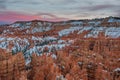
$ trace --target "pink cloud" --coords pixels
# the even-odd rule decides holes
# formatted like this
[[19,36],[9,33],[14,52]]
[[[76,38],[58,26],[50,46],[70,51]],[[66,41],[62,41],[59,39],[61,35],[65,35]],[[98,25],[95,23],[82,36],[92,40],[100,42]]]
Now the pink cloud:
[[39,19],[41,17],[37,16],[36,16],[28,14],[19,13],[17,12],[6,11],[4,12],[0,12],[0,21],[12,22],[22,20],[28,20]]
[[[38,19],[39,20],[53,21],[58,21],[69,20],[66,18],[60,18],[52,14],[47,13],[43,13],[35,15],[28,14],[16,12],[10,11],[6,11],[2,12],[1,10],[0,15],[0,21],[10,22],[21,21],[26,21]],[[44,19],[43,16],[46,15],[48,16]]]

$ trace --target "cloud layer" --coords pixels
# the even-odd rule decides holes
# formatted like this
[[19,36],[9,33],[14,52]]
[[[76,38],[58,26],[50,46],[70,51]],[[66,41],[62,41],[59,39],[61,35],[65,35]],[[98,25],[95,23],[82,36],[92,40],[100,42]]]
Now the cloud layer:
[[0,21],[4,21],[13,22],[17,20],[25,20],[40,19],[45,20],[43,19],[54,21],[64,20],[73,19],[77,19],[94,18],[98,17],[115,16],[120,16],[120,0],[0,0]]

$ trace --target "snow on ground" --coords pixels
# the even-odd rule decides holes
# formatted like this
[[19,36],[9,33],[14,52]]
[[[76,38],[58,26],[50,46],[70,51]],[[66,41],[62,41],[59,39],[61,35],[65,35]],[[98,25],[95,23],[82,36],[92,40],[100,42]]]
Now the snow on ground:
[[15,23],[11,25],[9,26],[11,27],[20,27],[22,25],[19,23]]
[[107,28],[105,31],[105,36],[108,36],[114,38],[120,37],[120,27],[117,28],[113,27],[109,27],[111,28]]
[[31,22],[27,22],[29,23],[15,23],[10,25],[10,27],[19,27],[22,31],[22,29],[26,29],[31,27],[30,24],[31,26]]
[[36,27],[38,28],[33,28],[32,31],[32,33],[38,32],[42,32],[46,29],[42,27]]
[[46,37],[43,39],[47,41],[52,40],[56,40],[58,39],[53,37],[47,36],[49,37]]
[[120,71],[120,68],[117,68],[113,71]]
[[38,37],[32,36],[32,40],[44,40],[42,38]]
[[120,27],[115,28],[117,27],[97,27],[89,26],[81,27],[83,26],[79,26],[77,27],[71,27],[67,29],[64,29],[58,32],[58,33],[60,37],[68,35],[71,33],[75,32],[73,31],[78,31],[78,35],[79,34],[83,33],[83,31],[91,31],[89,33],[84,36],[84,38],[87,38],[92,37],[97,38],[99,33],[102,32],[106,33],[105,34],[105,36],[113,38],[117,38],[120,37]]
[[120,22],[120,20],[119,19],[115,19],[111,17],[108,21],[109,22]]
[[87,27],[81,27],[81,28],[78,33],[79,34],[80,34],[84,31],[87,31],[93,29],[93,27],[91,26]]
[[58,32],[59,36],[63,36],[68,35],[71,33],[73,33],[73,32],[81,29],[81,27],[69,27],[71,28],[60,30],[62,31]]
[[0,48],[5,49],[7,48],[8,44],[8,42],[0,42]]
[[[45,49],[48,48],[48,51],[46,53],[48,54],[49,53],[54,49],[59,50],[65,47],[65,46],[69,46],[71,44],[71,40],[70,42],[63,41],[65,40],[60,40],[60,39],[58,40],[57,38],[50,36],[44,38],[32,36],[31,39],[31,40],[35,42],[36,40],[41,42],[42,43],[44,44],[40,44],[38,43],[40,42],[36,43],[38,44],[40,45],[35,45],[37,44],[35,43],[29,43],[29,40],[25,38],[22,39],[17,37],[14,38],[10,37],[9,38],[5,37],[0,37],[0,48],[9,50],[11,52],[12,50],[12,54],[17,54],[15,53],[20,52],[22,51],[26,60],[26,64],[28,64],[30,62],[30,58],[33,53],[37,53],[35,54],[39,55],[43,54]],[[13,45],[11,49],[8,49],[9,43],[12,43]],[[50,44],[48,43],[52,41],[56,41],[56,43],[54,44]],[[52,55],[54,56],[50,56],[53,57],[55,58],[55,55]],[[32,46],[30,48],[30,45],[34,45]],[[44,42],[47,41],[47,43]]]
[[117,27],[82,27],[84,28],[80,29],[81,30],[77,33],[80,34],[84,31],[89,31],[87,30],[91,31],[83,37],[86,38],[92,37],[97,38],[99,33],[102,32],[106,33],[105,34],[105,36],[113,38],[117,38],[120,37],[120,27],[116,28]]
[[79,26],[83,24],[83,22],[81,21],[77,21],[69,23],[75,26]]

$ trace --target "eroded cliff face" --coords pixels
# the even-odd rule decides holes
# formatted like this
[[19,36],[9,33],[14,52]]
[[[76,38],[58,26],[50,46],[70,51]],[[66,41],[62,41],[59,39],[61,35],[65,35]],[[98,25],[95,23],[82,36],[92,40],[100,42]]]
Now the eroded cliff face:
[[0,27],[0,76],[0,80],[119,80],[120,78],[120,24],[120,18],[110,17],[106,18],[89,20],[69,21],[63,22],[56,22],[58,23],[39,21],[38,20],[23,22],[16,22],[12,24],[5,26]]
[[[29,73],[31,78],[28,79],[35,80],[37,79],[42,80],[65,80],[81,80],[79,79],[86,80],[106,80],[104,79],[113,80],[119,80],[120,78],[120,63],[120,53],[119,55],[120,49],[120,39],[118,38],[119,39],[106,38],[103,33],[101,33],[98,38],[79,39],[78,39],[70,46],[64,48],[64,49],[56,51],[55,52],[48,55],[37,56],[35,53],[32,57],[32,60],[30,65],[31,69]],[[63,78],[64,79],[59,79],[59,78]],[[54,57],[50,57],[53,56],[54,54]],[[52,77],[49,76],[53,75],[52,76]]]
[[[120,51],[120,49],[116,49],[120,47],[119,44],[116,44],[116,46],[113,45],[117,42],[120,43],[120,40],[116,39],[111,41],[111,39],[102,39],[105,45],[100,45],[94,42],[102,41],[101,40],[100,38],[99,40],[93,39],[87,40],[82,40],[83,41],[82,44],[78,45],[78,43],[77,45],[78,46],[80,47],[76,49],[71,48],[67,47],[66,48],[66,49],[59,51],[56,52],[56,56],[55,58],[49,57],[55,54],[51,54],[47,56],[45,55],[41,56],[37,56],[34,54],[32,58],[31,66],[31,70],[29,74],[31,74],[32,75],[28,75],[34,79],[29,78],[32,80],[37,80],[35,79],[44,80],[56,80],[59,76],[63,76],[64,79],[65,77],[65,80],[81,80],[79,79],[88,80],[106,80],[104,79],[113,80],[118,80],[120,79],[119,72],[119,66],[120,68],[119,60],[120,54],[118,54]],[[106,47],[106,44],[112,44],[110,43],[114,44],[109,47],[113,46],[112,47],[112,48],[108,49],[106,49],[110,47],[105,48],[103,47]],[[91,47],[91,44],[93,44],[96,46],[100,46],[97,48],[92,45],[92,49]],[[81,48],[81,47],[83,43],[86,48]],[[80,41],[76,42],[79,43],[81,43],[81,39]],[[76,45],[74,45],[72,45],[72,47],[76,46]],[[112,41],[109,43],[107,42]],[[68,48],[70,49],[68,51]],[[100,48],[101,47],[103,48]],[[115,48],[115,51],[114,49]]]
[[25,68],[25,60],[22,53],[19,53],[13,56],[12,55],[12,54],[7,52],[4,50],[0,49],[1,54],[0,55],[0,80],[27,80],[27,76]]

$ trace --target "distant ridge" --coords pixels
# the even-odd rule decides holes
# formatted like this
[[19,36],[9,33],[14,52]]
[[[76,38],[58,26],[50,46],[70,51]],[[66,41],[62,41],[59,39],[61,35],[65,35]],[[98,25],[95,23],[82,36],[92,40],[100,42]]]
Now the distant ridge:
[[[72,20],[60,21],[50,21],[44,20],[46,21],[42,20],[39,20],[35,19],[37,20],[24,21],[17,21],[12,23],[12,24],[17,23],[21,23],[34,22],[46,22],[55,23],[59,23],[68,22],[69,24],[69,22],[82,21],[95,21],[93,20],[97,21],[101,21],[101,20],[113,18],[113,19],[120,20],[120,17],[116,17],[111,16],[103,18],[98,18],[88,19],[84,19]],[[0,24],[0,26],[9,26],[11,24]]]

